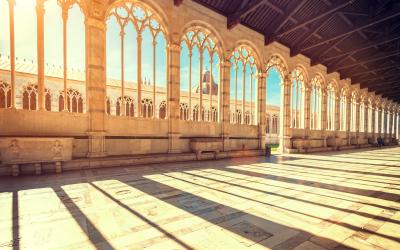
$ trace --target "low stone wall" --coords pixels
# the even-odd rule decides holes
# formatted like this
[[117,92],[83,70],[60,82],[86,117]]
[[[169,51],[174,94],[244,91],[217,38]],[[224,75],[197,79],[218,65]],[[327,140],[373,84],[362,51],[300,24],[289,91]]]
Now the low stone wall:
[[[93,158],[86,158],[70,160],[62,163],[62,171],[80,170],[111,167],[124,166],[130,167],[139,165],[150,164],[166,163],[190,161],[201,160],[214,160],[215,155],[211,152],[206,152],[201,154],[200,158],[197,158],[195,153],[164,154],[128,156]],[[243,151],[238,151],[220,152],[217,157],[217,159],[241,157],[251,157],[264,155],[264,150],[245,150]],[[35,164],[24,164],[21,170],[21,174],[35,174]],[[7,176],[12,175],[12,166],[3,164],[0,167],[0,176]],[[56,173],[53,163],[42,163],[42,173]]]

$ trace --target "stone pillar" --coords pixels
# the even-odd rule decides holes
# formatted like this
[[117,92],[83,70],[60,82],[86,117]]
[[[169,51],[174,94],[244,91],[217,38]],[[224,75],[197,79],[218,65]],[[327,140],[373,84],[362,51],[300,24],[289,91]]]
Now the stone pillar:
[[369,108],[368,110],[368,104],[365,100],[364,105],[364,112],[363,110],[364,114],[364,138],[368,138],[368,133],[369,125],[368,127],[369,121],[368,112]]
[[341,118],[340,115],[340,97],[339,93],[336,93],[335,98],[335,114],[334,125],[334,129],[335,131],[339,131],[340,129]]
[[397,139],[398,138],[397,133],[397,124],[398,120],[397,118],[398,114],[397,116],[397,112],[398,111],[394,110],[393,117],[394,121],[393,122],[393,138]]
[[37,3],[36,7],[37,17],[37,65],[38,93],[38,110],[45,110],[45,101],[44,70],[44,11],[45,13],[44,6],[44,1],[42,0],[37,0],[36,3]]
[[291,86],[291,72],[288,72],[286,76],[285,75],[283,81],[281,84],[281,104],[280,106],[282,110],[281,109],[280,116],[280,132],[279,136],[280,140],[279,147],[279,152],[283,153],[288,151],[286,150],[290,148],[291,148],[290,141],[290,126],[291,122],[290,111]]
[[327,101],[327,89],[326,88],[322,89],[321,90],[321,102],[320,100],[321,107],[321,113],[320,111],[321,117],[317,118],[319,119],[321,123],[321,127],[320,127],[322,132],[321,134],[324,140],[324,147],[327,147],[327,139],[326,135],[327,125],[328,114],[327,109],[328,102]]
[[388,110],[388,119],[387,119],[389,124],[387,125],[389,129],[388,134],[388,136],[391,142],[392,135],[393,119],[392,120],[393,114],[391,109],[389,112]]
[[311,109],[311,88],[307,86],[304,86],[304,101],[303,103],[304,107],[303,111],[304,109],[304,134],[307,139],[308,137],[310,132],[311,118],[311,113],[310,115]]
[[179,117],[180,90],[180,46],[179,42],[172,41],[172,42],[169,46],[169,53],[168,57],[169,65],[168,98],[168,102],[167,106],[169,111],[169,117],[168,140],[168,153],[180,153],[181,151],[179,145],[180,138]]
[[351,115],[351,103],[352,105],[351,95],[348,95],[346,99],[346,129],[345,129],[347,137],[347,145],[350,145],[350,140],[351,138],[350,133]]
[[264,73],[259,73],[258,78],[258,115],[259,143],[259,149],[265,149],[266,137],[265,131],[266,125],[266,77],[267,73],[262,72]]
[[360,128],[360,104],[361,100],[357,100],[356,103],[356,111],[355,109],[356,115],[355,123],[356,131],[356,137],[359,138]]
[[14,36],[15,38],[14,23],[14,10],[15,0],[8,0],[9,6],[9,20],[10,28],[9,26],[10,36],[10,57],[11,83],[11,108],[16,108],[16,88],[15,79],[16,75],[15,68],[15,41]]
[[86,103],[89,116],[89,129],[88,133],[89,139],[89,144],[88,157],[101,157],[106,156],[106,152],[105,137],[106,133],[105,128],[105,119],[106,109],[105,105],[106,95],[106,77],[105,68],[106,64],[105,57],[105,45],[106,33],[104,20],[90,17],[85,20],[86,32],[86,69],[87,74],[86,76],[87,90]]
[[[222,130],[221,128],[222,133],[221,135],[223,142],[223,151],[230,151],[230,135],[229,131],[230,123],[230,71],[231,63],[228,56],[226,58],[224,57],[221,63],[222,77],[222,85],[220,88],[220,115]],[[228,51],[227,55],[231,55]]]
[[376,126],[375,122],[376,118],[375,115],[376,117],[376,109],[375,105],[371,105],[371,133],[371,137],[374,143],[376,140],[375,134],[376,132]]
[[377,107],[378,115],[378,122],[377,127],[378,125],[377,131],[379,135],[380,138],[382,135],[382,109],[379,107]]

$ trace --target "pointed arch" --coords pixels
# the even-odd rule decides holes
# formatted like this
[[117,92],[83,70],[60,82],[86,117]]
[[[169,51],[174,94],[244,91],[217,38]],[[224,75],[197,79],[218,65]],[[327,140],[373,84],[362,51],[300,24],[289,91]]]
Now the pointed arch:
[[231,95],[230,107],[231,113],[237,115],[237,110],[241,110],[243,115],[239,121],[238,117],[230,120],[237,123],[251,125],[256,124],[255,117],[256,117],[258,86],[258,79],[257,75],[259,70],[258,66],[259,62],[257,60],[253,49],[246,45],[242,44],[234,49],[230,57],[231,66],[230,89],[230,97]]
[[[204,107],[210,112],[213,106],[219,107],[218,103],[220,96],[221,70],[222,50],[220,42],[214,33],[206,27],[198,25],[193,25],[184,30],[180,42],[181,46],[180,63],[180,99],[182,103],[187,103],[189,112],[188,117],[194,121],[201,121],[206,119]],[[193,111],[202,115],[192,115]],[[199,110],[193,109],[196,104]]]

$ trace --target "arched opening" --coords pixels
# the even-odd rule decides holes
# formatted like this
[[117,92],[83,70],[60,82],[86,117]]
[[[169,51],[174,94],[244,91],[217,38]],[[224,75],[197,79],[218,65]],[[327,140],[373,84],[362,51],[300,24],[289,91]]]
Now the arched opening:
[[336,99],[336,93],[335,88],[333,83],[332,82],[328,85],[327,90],[327,130],[333,131],[336,129],[335,126],[335,119]]
[[[137,112],[120,110],[120,113],[131,114],[146,118],[153,118],[157,115],[154,109],[161,107],[145,104],[145,100],[150,99],[153,104],[158,103],[158,99],[165,100],[167,97],[167,44],[165,28],[161,25],[160,20],[155,13],[146,6],[140,3],[127,2],[120,3],[108,13],[107,21],[106,48],[107,95],[111,100],[115,100],[119,96],[129,96],[139,101]],[[133,104],[126,105],[125,98],[121,100],[120,108],[129,110]]]
[[159,118],[162,119],[166,119],[166,111],[167,113],[166,106],[166,101],[162,101],[160,104],[159,109]]
[[188,104],[186,103],[180,103],[180,119],[183,120],[188,120],[189,118],[189,113]]
[[297,67],[292,71],[291,78],[291,104],[290,102],[291,110],[291,127],[294,128],[304,128],[304,97],[305,79],[303,70],[299,67]]
[[[256,118],[257,108],[257,72],[257,68],[253,50],[251,48],[242,45],[236,48],[232,53],[230,60],[231,64],[230,77],[230,108],[231,112],[229,112],[235,116],[230,119],[232,123],[240,124],[253,125],[257,124]],[[244,114],[244,116],[240,115],[240,119],[238,116],[239,115],[238,110],[241,110],[240,114]]]
[[11,107],[11,88],[9,84],[1,80],[0,81],[0,108],[7,108]]
[[310,128],[314,130],[320,130],[321,128],[321,117],[322,119],[321,108],[322,104],[321,101],[322,89],[321,91],[322,81],[323,81],[321,76],[317,75],[311,81],[311,90],[310,111]]
[[267,69],[266,84],[266,135],[266,142],[270,147],[274,149],[279,146],[279,136],[280,130],[278,126],[280,117],[281,117],[280,112],[282,112],[281,107],[282,83],[283,85],[282,73],[277,65],[272,65]]
[[211,121],[209,113],[213,106],[218,107],[219,99],[220,73],[220,50],[219,43],[213,34],[208,30],[202,27],[195,26],[186,31],[181,40],[180,65],[180,102],[188,104],[189,116],[194,121]]

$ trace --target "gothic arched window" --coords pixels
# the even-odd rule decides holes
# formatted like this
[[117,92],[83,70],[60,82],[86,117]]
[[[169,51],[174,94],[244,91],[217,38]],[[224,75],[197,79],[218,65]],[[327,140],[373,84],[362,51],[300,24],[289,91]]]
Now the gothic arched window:
[[278,132],[278,116],[274,114],[272,117],[272,132],[273,134],[277,134]]
[[23,99],[22,101],[23,105],[23,109],[32,110],[36,110],[37,108],[37,100],[38,96],[37,85],[29,84],[23,87],[22,97]]
[[335,109],[336,101],[335,90],[333,85],[332,83],[328,85],[327,92],[327,130],[335,130]]
[[9,84],[1,80],[0,81],[0,108],[7,108],[11,107],[11,88]]
[[[138,102],[138,117],[152,118],[155,114],[153,105],[149,105],[144,97],[145,94],[151,96],[151,102],[156,103],[157,98],[166,99],[167,95],[167,47],[166,30],[156,12],[152,11],[150,7],[140,2],[120,1],[107,15],[106,53],[107,91],[109,94],[116,86],[120,92],[120,96],[125,96],[128,88],[133,90],[133,96]],[[122,103],[120,105],[121,109],[129,109],[132,104],[126,106],[125,99],[121,99]],[[125,114],[133,113],[130,111]]]
[[196,26],[186,31],[181,40],[180,65],[180,99],[188,103],[189,112],[194,112],[194,105],[198,105],[201,110],[196,110],[202,114],[200,118],[196,115],[188,115],[195,121],[194,117],[205,119],[203,108],[205,107],[209,110],[213,106],[218,104],[220,77],[220,56],[221,50],[219,41],[216,38],[210,31],[202,27]]
[[356,132],[356,125],[357,111],[357,100],[356,95],[357,94],[353,93],[351,98],[350,115],[350,131],[352,132]]
[[211,122],[218,122],[218,111],[217,107],[213,106],[211,109]]
[[236,48],[232,53],[230,60],[231,64],[230,77],[230,100],[231,109],[236,110],[240,110],[246,115],[239,120],[233,119],[234,123],[254,125],[257,122],[252,118],[257,116],[255,116],[257,105],[257,63],[255,59],[253,49],[243,45]]
[[303,128],[304,121],[304,117],[303,113],[304,107],[303,102],[304,104],[304,84],[305,82],[303,70],[298,67],[293,70],[291,77],[292,77],[291,105],[291,112],[292,122],[291,127],[294,128]]
[[188,105],[185,103],[180,103],[180,119],[183,120],[188,120],[189,118],[189,114]]
[[109,97],[107,97],[106,100],[106,114],[110,115],[111,113],[111,103]]
[[346,90],[342,90],[340,97],[340,130],[342,131],[346,131],[347,123],[346,125],[347,117],[347,94]]
[[195,105],[193,109],[193,116],[192,120],[194,121],[198,121],[199,117],[199,106],[197,105]]
[[311,129],[318,130],[316,129],[321,129],[321,90],[322,80],[321,76],[318,75],[312,79],[311,82],[311,106],[310,113]]
[[163,101],[160,103],[159,110],[159,118],[162,119],[166,119],[166,114],[167,112],[166,107],[166,103],[167,102]]
[[141,104],[142,112],[142,116],[145,118],[149,118],[153,117],[153,103],[151,99],[147,98],[146,98],[144,99],[143,99]]

